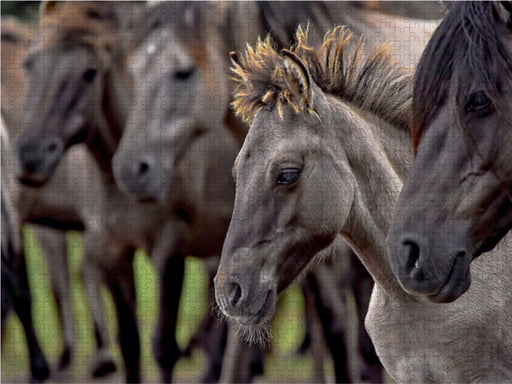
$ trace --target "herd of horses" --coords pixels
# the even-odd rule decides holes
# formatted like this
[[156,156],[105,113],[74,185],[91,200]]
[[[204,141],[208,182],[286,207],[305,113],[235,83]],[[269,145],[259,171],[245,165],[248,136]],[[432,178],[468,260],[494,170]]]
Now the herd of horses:
[[[91,359],[91,375],[98,378],[116,370],[99,290],[105,285],[114,299],[126,382],[141,382],[141,350],[136,311],[133,259],[136,248],[147,250],[159,274],[159,318],[152,344],[163,382],[172,382],[174,366],[183,353],[176,342],[176,325],[187,254],[205,259],[212,285],[210,295],[223,321],[213,312],[205,318],[194,340],[205,349],[208,361],[202,381],[247,382],[264,370],[265,345],[271,338],[270,326],[280,293],[298,279],[311,309],[306,312],[313,339],[322,337],[332,357],[337,382],[383,382],[383,369],[397,382],[507,382],[512,380],[512,266],[508,259],[512,246],[512,145],[512,4],[494,1],[450,4],[442,21],[405,18],[348,2],[165,2],[151,4],[104,2],[42,2],[38,30],[2,20],[2,323],[12,308],[21,320],[29,349],[32,381],[45,381],[52,371],[40,347],[34,330],[21,230],[24,223],[31,224],[46,256],[62,324],[63,349],[57,369],[68,368],[75,351],[65,231],[82,231],[84,254],[81,272],[94,322],[97,349]],[[357,348],[349,344],[349,316],[359,319]],[[350,294],[357,300],[357,314],[352,314],[346,297]]]

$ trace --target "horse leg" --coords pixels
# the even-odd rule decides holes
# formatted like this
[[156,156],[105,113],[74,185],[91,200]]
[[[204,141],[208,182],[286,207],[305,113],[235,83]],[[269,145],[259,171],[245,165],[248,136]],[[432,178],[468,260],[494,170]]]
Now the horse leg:
[[227,340],[219,383],[248,383],[250,380],[250,376],[251,354],[253,350],[243,342],[234,327],[228,324],[228,331]]
[[363,365],[361,372],[361,380],[368,382],[383,382],[383,368],[374,346],[364,326],[364,320],[368,309],[370,298],[374,283],[372,278],[366,270],[361,264],[357,258],[353,262],[358,264],[353,269],[357,277],[354,286],[354,292],[357,303],[358,316],[359,322],[359,334],[358,343]]
[[[207,326],[201,331],[201,335],[206,339],[202,341],[208,360],[207,366],[201,380],[204,383],[218,383],[223,371],[225,375],[222,380],[229,382],[233,381],[246,382],[250,382],[252,378],[263,373],[263,366],[264,354],[262,349],[258,346],[248,346],[230,341],[233,348],[239,347],[243,348],[242,354],[248,354],[249,358],[247,364],[245,357],[238,359],[234,353],[233,349],[227,349],[228,341],[228,325],[226,321],[219,321],[209,314],[203,323]],[[238,378],[231,373],[232,367],[236,367],[243,371]],[[238,366],[241,361],[243,366]],[[243,351],[248,348],[250,351]]]
[[180,252],[176,252],[164,262],[165,266],[161,270],[160,279],[160,312],[156,330],[153,341],[153,351],[156,359],[161,369],[161,380],[166,383],[171,382],[173,369],[177,361],[181,355],[181,351],[176,340],[176,333],[177,317],[183,282],[184,272],[184,257]]
[[296,353],[299,355],[304,355],[310,347],[311,345],[311,330],[312,324],[311,314],[310,312],[306,310],[305,317],[305,334],[302,342],[298,349],[297,348]]
[[100,293],[100,283],[104,283],[100,265],[98,265],[96,258],[99,257],[100,252],[105,249],[106,245],[103,240],[103,236],[99,237],[86,233],[83,238],[84,248],[84,256],[81,271],[82,281],[85,287],[87,300],[92,313],[94,328],[94,332],[96,343],[96,350],[92,360],[91,367],[92,377],[102,377],[117,370],[114,359],[110,351],[110,338],[105,318],[103,305]]
[[[336,382],[351,382],[350,371],[347,350],[347,336],[345,330],[345,321],[346,311],[340,297],[337,303],[333,302],[332,295],[337,288],[325,285],[328,279],[334,279],[335,277],[319,265],[313,273],[309,273],[307,277],[307,282],[313,296],[317,315],[322,326],[324,339],[332,356],[335,370]],[[321,292],[326,290],[330,290],[330,292]],[[320,277],[315,276],[318,273]]]
[[[187,352],[194,347],[202,347],[208,359],[207,365],[202,375],[201,382],[208,383],[214,383],[218,382],[221,372],[225,350],[227,339],[227,323],[224,321],[220,321],[209,311],[205,316],[197,331],[192,337],[186,350]],[[218,257],[213,257],[208,259],[203,259],[203,263],[208,274],[209,287],[207,301],[209,309],[215,304],[214,290],[212,284],[218,265]]]
[[180,241],[186,232],[187,228],[181,221],[170,220],[163,225],[159,234],[151,251],[151,257],[159,273],[160,283],[160,306],[159,316],[152,344],[154,356],[159,365],[161,372],[161,382],[171,382],[173,370],[177,360],[183,355],[176,341],[176,330],[178,311],[181,296],[184,274],[184,255],[178,250]]
[[221,375],[221,373],[226,346],[227,341],[228,329],[226,321],[222,321],[218,322],[213,316],[207,315],[205,320],[208,321],[208,328],[206,332],[202,332],[204,338],[203,342],[205,345],[205,352],[208,357],[208,361],[206,369],[202,376],[201,382],[206,383],[214,383],[218,382]]
[[21,322],[25,333],[30,358],[31,378],[32,382],[41,382],[45,380],[49,377],[49,366],[38,341],[34,327],[31,310],[32,306],[26,267],[25,253],[23,249],[15,254],[12,260],[12,270],[7,263],[4,263],[4,255],[2,255],[2,286],[5,286],[5,291],[10,293],[10,300],[14,310]]
[[136,299],[135,284],[133,264],[134,249],[128,249],[120,255],[119,262],[115,264],[105,277],[112,295],[116,308],[119,336],[120,347],[125,366],[126,376],[127,383],[137,383],[141,381],[140,368],[140,340],[136,314]]
[[313,278],[309,272],[307,277],[302,284],[302,289],[304,296],[305,303],[306,317],[309,321],[310,330],[310,344],[313,361],[313,373],[312,382],[325,383],[324,362],[323,356],[324,352],[323,348],[323,336],[322,325],[317,310],[317,305],[316,301],[319,299],[315,297],[316,293],[313,288],[310,280]]
[[58,365],[60,371],[69,366],[74,350],[74,335],[73,312],[71,297],[67,248],[65,232],[55,230],[40,226],[33,226],[33,229],[46,256],[51,282],[57,305],[57,309],[62,330],[63,346]]

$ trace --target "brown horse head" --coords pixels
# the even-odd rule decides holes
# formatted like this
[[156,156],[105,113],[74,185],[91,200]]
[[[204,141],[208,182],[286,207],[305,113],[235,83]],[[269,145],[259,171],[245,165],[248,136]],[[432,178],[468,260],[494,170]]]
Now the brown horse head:
[[[239,84],[235,94],[234,108],[251,126],[243,146],[236,159],[233,171],[236,182],[236,194],[233,214],[224,245],[215,283],[216,299],[223,313],[241,324],[251,327],[266,324],[271,318],[278,294],[290,284],[319,251],[329,246],[349,222],[348,218],[358,195],[358,182],[352,170],[346,149],[359,141],[354,134],[362,124],[368,126],[357,110],[361,109],[382,117],[387,123],[408,126],[410,99],[407,90],[408,79],[390,64],[390,56],[385,49],[376,50],[367,60],[361,60],[362,45],[349,46],[350,36],[342,27],[327,34],[323,45],[318,49],[309,44],[306,31],[298,30],[297,45],[290,51],[277,52],[269,39],[259,42],[255,49],[249,47],[244,58],[234,58],[235,78]],[[346,53],[352,49],[355,54]]]
[[171,188],[174,168],[196,139],[204,133],[214,129],[224,129],[224,119],[229,107],[229,98],[227,65],[229,59],[219,33],[218,23],[219,5],[211,3],[194,3],[164,2],[151,9],[146,17],[146,23],[149,27],[143,40],[131,55],[128,64],[133,77],[136,94],[133,108],[128,120],[122,140],[114,158],[113,167],[117,182],[122,190],[144,200],[163,200]]
[[414,95],[414,122],[413,139],[417,155],[398,202],[388,241],[390,258],[394,271],[404,288],[409,292],[426,295],[432,300],[445,302],[455,300],[470,287],[470,262],[483,253],[492,249],[512,226],[512,30],[511,5],[505,2],[469,2],[455,4],[447,17],[436,30],[424,52],[417,71]]
[[111,3],[68,2],[55,4],[49,3],[43,7],[40,23],[40,29],[23,63],[27,77],[25,109],[24,131],[17,143],[18,156],[20,160],[19,178],[27,183],[42,184],[50,177],[64,152],[70,145],[91,138],[94,132],[104,128],[106,124],[103,108],[105,79],[115,60],[113,53],[118,45],[117,30],[119,23]]

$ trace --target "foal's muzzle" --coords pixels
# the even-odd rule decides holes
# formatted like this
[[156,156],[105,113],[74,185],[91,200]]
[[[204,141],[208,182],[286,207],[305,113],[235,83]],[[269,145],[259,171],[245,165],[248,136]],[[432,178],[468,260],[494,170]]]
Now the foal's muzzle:
[[268,284],[261,284],[250,277],[245,275],[243,277],[235,275],[225,278],[222,274],[217,274],[214,280],[216,301],[224,315],[235,320],[245,326],[255,326],[266,322],[274,313],[276,297],[276,291]]

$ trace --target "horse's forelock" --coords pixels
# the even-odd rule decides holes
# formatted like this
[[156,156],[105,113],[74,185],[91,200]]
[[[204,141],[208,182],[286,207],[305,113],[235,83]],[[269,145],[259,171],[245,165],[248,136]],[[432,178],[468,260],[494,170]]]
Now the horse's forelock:
[[499,75],[508,76],[508,81],[512,81],[512,52],[507,51],[507,45],[504,39],[510,38],[510,34],[504,35],[504,25],[498,22],[493,2],[469,2],[456,4],[434,33],[426,47],[418,65],[413,98],[413,114],[414,122],[412,132],[413,145],[416,152],[424,131],[433,120],[441,108],[445,104],[447,95],[452,84],[456,85],[455,97],[466,94],[472,84],[455,77],[455,73],[461,69],[482,87],[493,101],[495,105],[500,106]]

